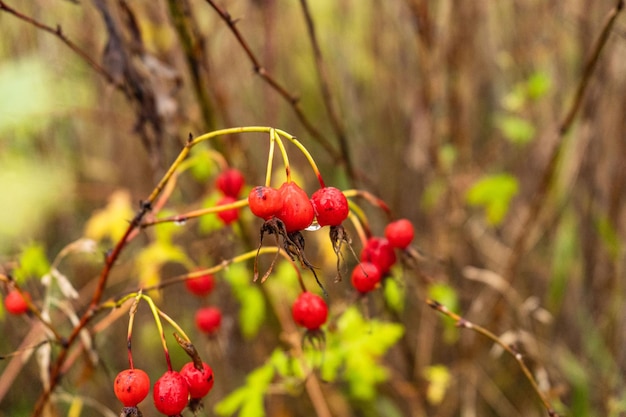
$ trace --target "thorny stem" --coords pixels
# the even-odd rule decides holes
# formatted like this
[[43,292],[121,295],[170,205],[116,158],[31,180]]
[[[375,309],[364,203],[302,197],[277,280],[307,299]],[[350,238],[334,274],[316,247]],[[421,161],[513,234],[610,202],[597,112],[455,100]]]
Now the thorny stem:
[[472,323],[459,315],[451,311],[444,305],[435,300],[427,299],[426,302],[428,306],[455,321],[457,327],[473,330],[478,333],[486,337],[501,347],[513,357],[517,362],[521,370],[546,409],[550,417],[559,417],[542,391],[524,360],[523,355],[514,347],[504,342],[497,336],[487,329],[479,325]]
[[227,11],[218,6],[213,0],[206,0],[209,5],[217,12],[220,17],[227,25],[241,46],[253,65],[254,72],[258,75],[280,95],[284,99],[288,102],[305,128],[314,139],[337,161],[345,161],[328,140],[316,129],[314,125],[306,116],[302,110],[299,103],[299,98],[288,92],[287,89],[277,82],[260,63],[258,59],[251,49],[247,42],[239,31],[236,26],[236,22]]
[[[219,136],[247,132],[271,133],[272,127],[248,126],[217,130],[194,138],[191,134],[186,143],[176,159],[172,164],[146,200],[140,203],[140,207],[134,217],[129,223],[123,235],[111,251],[106,254],[104,265],[98,278],[97,284],[86,310],[65,341],[61,350],[50,370],[50,384],[41,394],[34,408],[32,417],[40,417],[52,393],[62,376],[62,370],[69,353],[69,349],[77,339],[82,331],[101,308],[101,302],[111,270],[128,242],[134,235],[137,229],[141,228],[143,219],[152,209],[157,200],[190,152],[191,148],[200,143]],[[0,10],[7,10],[5,4],[0,0]]]
[[383,200],[377,197],[368,191],[353,189],[342,191],[346,198],[358,197],[362,197],[367,201],[374,206],[379,208],[385,212],[389,219],[391,219],[391,210]]
[[143,228],[163,223],[172,222],[180,223],[209,214],[216,213],[228,210],[241,208],[248,205],[248,200],[246,198],[227,204],[219,205],[201,209],[195,210],[185,213],[151,220],[143,222],[140,226]]
[[[233,264],[252,259],[257,255],[257,250],[255,249],[227,260],[222,261],[221,263],[213,267],[166,279],[155,285],[142,288],[145,292],[162,288],[186,281],[188,279],[196,278],[205,274],[214,274],[224,269]],[[277,252],[290,263],[296,272],[300,284],[302,287],[302,278],[300,270],[297,267],[295,263],[285,251],[281,248],[272,246],[273,247],[263,247],[258,250],[258,254],[276,254]],[[115,304],[119,306],[121,301],[128,299],[127,295]]]
[[62,42],[78,55],[90,66],[98,73],[105,78],[108,82],[127,95],[127,93],[123,85],[117,82],[112,75],[88,55],[68,38],[64,34],[60,25],[55,28],[49,26],[21,13],[7,5],[4,1],[0,0],[0,11],[3,10],[32,25],[59,38]]
[[314,23],[309,9],[307,0],[300,0],[301,5],[313,51],[315,65],[318,76],[319,86],[328,117],[331,125],[336,135],[339,145],[342,157],[345,162],[348,177],[353,181],[357,177],[350,157],[351,154],[349,148],[345,130],[332,99],[330,85],[327,74],[326,68],[324,64],[320,47],[316,35]]

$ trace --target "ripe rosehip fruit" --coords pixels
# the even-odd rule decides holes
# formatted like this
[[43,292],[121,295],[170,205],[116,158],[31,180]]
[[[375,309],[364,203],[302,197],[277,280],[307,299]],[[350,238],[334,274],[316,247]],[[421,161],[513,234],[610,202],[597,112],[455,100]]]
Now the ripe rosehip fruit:
[[400,219],[390,223],[385,228],[385,236],[391,245],[396,248],[405,249],[410,245],[414,237],[414,228],[411,222],[406,219]]
[[126,407],[136,407],[139,403],[145,399],[149,392],[150,388],[150,382],[148,374],[140,369],[127,369],[122,371],[116,376],[114,384],[114,392],[119,401]]
[[358,265],[356,265],[351,274],[351,282],[355,289],[361,293],[366,293],[372,291],[381,280],[381,274],[379,268],[374,264],[370,262],[362,262]]
[[328,308],[326,303],[323,298],[316,294],[308,292],[302,292],[293,304],[292,309],[292,317],[297,324],[310,330],[317,330],[326,322],[328,314]]
[[195,322],[198,329],[203,332],[209,334],[213,334],[219,329],[221,322],[222,317],[221,312],[218,308],[214,307],[205,307],[197,310],[195,316]]
[[207,395],[214,385],[214,379],[213,372],[210,366],[204,362],[202,363],[203,369],[199,370],[195,367],[193,362],[189,362],[184,365],[181,370],[180,373],[185,379],[188,385],[190,397],[193,399],[198,399]]
[[319,226],[339,226],[347,217],[349,213],[348,201],[342,192],[338,189],[334,187],[326,187],[318,190],[311,195],[311,200]]
[[25,314],[29,309],[25,296],[30,301],[30,296],[27,292],[23,292],[23,296],[15,289],[11,289],[7,295],[4,300],[5,307],[8,312],[15,315]]
[[290,233],[302,230],[310,226],[315,215],[313,206],[305,191],[300,188],[296,183],[293,182],[283,183],[279,190],[283,205],[281,209],[276,213],[276,217],[284,222],[286,231]]
[[379,269],[382,277],[390,270],[390,269],[396,261],[396,256],[393,248],[387,239],[382,237],[371,237],[367,242],[361,253],[360,260],[364,262],[370,262],[376,265]]
[[[224,224],[228,225],[238,220],[239,216],[239,210],[235,208],[236,209],[230,209],[217,212],[217,216],[222,220]],[[230,196],[223,196],[216,204],[217,206],[230,204],[235,202],[237,200]]]
[[205,274],[198,277],[191,278],[185,279],[185,285],[188,291],[193,294],[199,296],[203,296],[207,295],[212,292],[215,286],[215,277],[211,274]]
[[257,186],[252,189],[249,194],[248,199],[250,209],[254,215],[263,219],[268,220],[275,215],[283,207],[283,201],[278,190],[270,187],[262,186]]
[[216,181],[216,187],[226,196],[237,198],[245,182],[243,174],[238,170],[234,168],[228,168],[217,176]]
[[153,398],[156,409],[160,412],[168,416],[175,416],[181,413],[186,406],[188,402],[189,391],[187,383],[184,377],[179,373],[175,371],[167,371],[158,379],[154,385],[153,392]]

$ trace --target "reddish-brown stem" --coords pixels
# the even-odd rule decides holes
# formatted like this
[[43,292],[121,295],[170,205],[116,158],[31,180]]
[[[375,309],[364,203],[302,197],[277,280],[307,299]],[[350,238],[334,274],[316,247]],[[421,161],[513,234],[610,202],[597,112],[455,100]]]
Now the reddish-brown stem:
[[514,358],[528,381],[546,409],[550,417],[559,417],[544,394],[541,390],[532,373],[526,364],[522,355],[516,348],[506,343],[493,333],[487,329],[471,322],[451,311],[444,305],[434,300],[429,299],[425,300],[428,306],[455,321],[457,327],[469,329],[474,331],[486,337],[501,347]]
[[274,79],[261,64],[249,45],[236,26],[236,22],[227,11],[220,7],[212,0],[206,0],[209,5],[215,10],[231,31],[253,65],[254,72],[258,75],[280,95],[284,99],[289,103],[298,118],[308,132],[335,160],[345,162],[344,158],[340,155],[332,145],[319,131],[307,117],[302,110],[299,104],[299,98],[292,94],[283,86]]
[[314,60],[318,77],[320,90],[326,111],[332,127],[335,132],[350,181],[354,182],[356,175],[350,156],[351,155],[344,127],[339,116],[331,94],[331,90],[325,65],[324,64],[320,47],[317,38],[314,23],[309,9],[307,0],[300,0],[307,28],[313,51]]
[[60,25],[55,28],[51,27],[19,12],[6,4],[4,1],[0,0],[0,9],[34,26],[39,29],[49,33],[57,37],[67,46],[90,66],[99,74],[105,78],[107,82],[113,85],[118,89],[122,91],[126,94],[126,90],[122,84],[117,83],[113,76],[73,42],[64,34]]
[[61,377],[61,370],[69,352],[69,348],[79,336],[80,332],[90,321],[101,300],[111,269],[118,258],[126,243],[129,236],[140,224],[142,219],[151,207],[151,203],[143,203],[140,209],[128,226],[123,236],[118,242],[114,248],[105,258],[105,264],[98,279],[97,286],[87,309],[81,317],[79,322],[73,329],[65,344],[65,348],[60,351],[59,355],[51,368],[50,375],[50,386],[41,395],[36,404],[33,413],[33,417],[40,416],[52,392],[58,383]]

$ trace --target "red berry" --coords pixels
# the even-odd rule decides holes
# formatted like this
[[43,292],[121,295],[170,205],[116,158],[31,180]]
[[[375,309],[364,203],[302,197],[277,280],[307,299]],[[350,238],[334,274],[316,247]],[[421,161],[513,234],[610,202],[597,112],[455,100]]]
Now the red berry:
[[279,190],[283,205],[275,216],[284,222],[286,231],[290,233],[302,230],[310,226],[315,215],[313,206],[305,191],[300,188],[296,183],[293,182],[283,183]]
[[202,332],[210,334],[215,333],[219,329],[221,322],[222,315],[219,309],[215,307],[205,307],[197,310],[195,316],[195,320],[197,328]]
[[145,399],[149,392],[150,388],[150,382],[148,374],[140,369],[127,369],[120,372],[115,379],[114,386],[114,392],[119,401],[126,407],[136,407],[139,403]]
[[[239,216],[239,210],[235,208],[234,209],[230,209],[217,212],[217,216],[222,220],[224,224],[228,225],[238,220]],[[216,204],[217,206],[230,204],[235,202],[237,200],[230,196],[223,196]]]
[[189,391],[187,383],[183,376],[179,373],[175,371],[167,371],[158,379],[154,385],[153,392],[153,398],[156,409],[160,412],[168,416],[176,416],[181,413],[188,403]]
[[375,264],[368,262],[362,262],[358,265],[356,265],[351,275],[351,281],[353,286],[361,293],[366,293],[373,290],[380,281],[381,279],[381,274],[379,268]]
[[262,186],[256,186],[250,192],[248,198],[250,209],[254,215],[263,219],[268,220],[275,215],[282,208],[283,202],[278,190],[270,187]]
[[292,315],[295,322],[299,325],[311,330],[316,330],[326,322],[328,314],[328,308],[326,303],[323,298],[316,294],[308,292],[302,292],[292,306]]
[[203,296],[207,295],[213,291],[215,284],[215,277],[211,274],[205,274],[198,277],[191,278],[185,279],[185,285],[188,291],[195,295],[199,296]]
[[396,248],[403,249],[408,248],[414,237],[414,229],[412,223],[406,219],[401,219],[390,223],[385,228],[385,236],[391,245]]
[[228,168],[217,176],[216,183],[216,187],[226,196],[237,198],[245,182],[243,174],[238,170],[234,168]]
[[349,213],[348,201],[344,195],[339,189],[332,187],[326,187],[318,190],[311,196],[311,200],[319,226],[324,226],[328,225],[333,226],[339,226],[347,217]]
[[202,365],[204,370],[199,370],[195,367],[193,362],[189,362],[182,367],[180,373],[185,379],[188,385],[190,396],[191,398],[198,399],[207,395],[214,385],[214,379],[213,372],[210,366],[203,362]]
[[361,253],[360,260],[364,262],[370,262],[374,264],[379,268],[381,275],[385,275],[390,269],[396,261],[396,256],[393,248],[387,239],[382,237],[371,237],[367,242]]
[[15,315],[19,315],[27,312],[29,309],[26,299],[30,300],[30,296],[27,292],[23,292],[24,297],[18,290],[12,289],[7,295],[4,300],[5,307],[8,312]]

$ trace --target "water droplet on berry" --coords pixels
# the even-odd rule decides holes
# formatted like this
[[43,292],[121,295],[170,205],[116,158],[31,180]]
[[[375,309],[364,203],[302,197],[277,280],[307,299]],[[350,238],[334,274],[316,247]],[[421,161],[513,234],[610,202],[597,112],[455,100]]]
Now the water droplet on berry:
[[321,229],[321,226],[315,220],[311,225],[304,229],[306,231],[316,231]]

